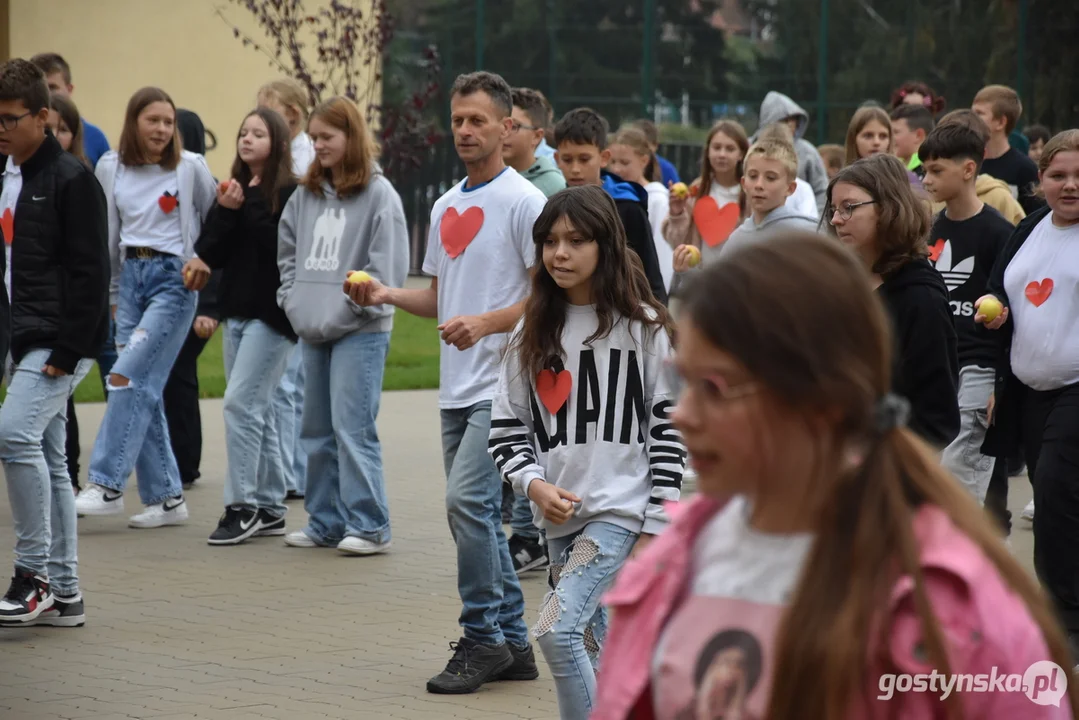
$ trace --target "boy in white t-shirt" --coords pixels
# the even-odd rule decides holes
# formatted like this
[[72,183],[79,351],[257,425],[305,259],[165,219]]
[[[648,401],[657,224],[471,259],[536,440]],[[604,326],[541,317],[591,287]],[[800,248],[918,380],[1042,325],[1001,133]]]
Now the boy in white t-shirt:
[[359,305],[391,304],[417,316],[439,318],[443,344],[440,357],[440,406],[450,528],[458,548],[458,584],[463,606],[460,622],[465,632],[445,670],[426,684],[429,693],[468,694],[490,680],[531,680],[539,676],[523,616],[524,600],[501,524],[501,478],[488,452],[491,412],[506,335],[519,320],[530,288],[530,270],[537,256],[531,230],[546,201],[543,193],[502,161],[502,148],[512,126],[510,86],[499,76],[485,71],[459,76],[451,91],[451,118],[455,147],[466,167],[468,177],[441,197],[433,208],[423,272],[432,276],[431,288],[420,290],[387,288],[375,280],[345,284],[345,290]]

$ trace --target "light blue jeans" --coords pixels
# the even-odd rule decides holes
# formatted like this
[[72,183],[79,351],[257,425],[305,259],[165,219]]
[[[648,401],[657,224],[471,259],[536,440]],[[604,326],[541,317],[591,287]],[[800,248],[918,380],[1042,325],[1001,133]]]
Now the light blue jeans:
[[107,407],[93,449],[88,475],[88,481],[122,493],[132,470],[136,472],[140,497],[144,505],[152,505],[182,494],[180,475],[171,445],[162,399],[162,392],[194,320],[198,293],[184,289],[182,276],[183,260],[175,256],[158,256],[148,259],[127,259],[123,262],[115,322],[118,357],[111,374],[128,378],[127,386],[109,386]]
[[277,517],[282,517],[288,511],[284,501],[286,492],[285,479],[275,414],[272,410],[272,397],[281,380],[293,342],[262,321],[232,318],[226,321],[223,336],[224,362],[227,381],[223,407],[228,465],[224,496],[224,506],[252,510],[262,509]]
[[531,501],[525,495],[515,494],[510,523],[514,535],[534,541],[539,541],[539,529],[535,526]]
[[941,457],[941,464],[954,475],[974,497],[979,504],[984,504],[996,459],[980,452],[989,426],[988,402],[994,391],[995,370],[974,366],[968,366],[961,369],[959,379],[958,401],[961,421],[960,431],[954,440],[944,450]]
[[303,343],[305,383],[301,441],[307,456],[307,470],[305,508],[309,515],[309,524],[303,531],[319,545],[334,546],[348,535],[381,544],[391,540],[388,503],[385,490],[381,450],[376,423],[380,402],[384,369],[390,338],[390,332],[365,333],[357,332],[330,343]]
[[304,496],[306,490],[306,455],[299,440],[299,436],[302,420],[304,389],[303,342],[301,339],[290,352],[286,369],[280,383],[273,393],[273,408],[277,424],[280,446],[280,453],[286,480],[286,489]]
[[450,529],[457,548],[458,587],[463,606],[459,621],[467,638],[486,645],[500,646],[507,641],[520,648],[529,644],[528,629],[523,619],[524,600],[519,580],[515,572],[501,521],[502,480],[488,451],[491,423],[491,401],[485,401],[467,408],[441,410],[441,432],[447,483],[446,505]]
[[45,349],[35,349],[27,353],[12,374],[5,401],[0,409],[0,460],[4,469],[16,536],[15,566],[49,578],[53,591],[66,596],[74,594],[78,591],[77,558],[77,525],[73,491],[66,461],[66,415],[68,399],[91,368],[92,360],[79,361],[74,374],[53,378],[41,372],[52,351]]
[[574,720],[590,716],[595,696],[599,653],[607,630],[607,618],[601,600],[630,554],[638,535],[611,523],[592,522],[573,535],[547,539],[550,560],[549,581],[550,590],[544,600],[534,634],[554,678],[561,719]]

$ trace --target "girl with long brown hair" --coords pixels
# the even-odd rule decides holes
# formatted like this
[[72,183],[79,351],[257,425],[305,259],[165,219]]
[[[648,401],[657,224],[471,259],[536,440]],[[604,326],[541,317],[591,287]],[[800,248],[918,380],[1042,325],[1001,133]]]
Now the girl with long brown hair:
[[678,498],[686,451],[669,418],[675,392],[663,367],[670,350],[670,323],[665,307],[654,298],[637,255],[630,251],[614,201],[598,185],[566,189],[551,197],[533,227],[536,261],[532,293],[505,355],[493,404],[489,450],[504,480],[533,502],[536,525],[546,531],[549,557],[549,590],[533,631],[554,677],[562,719],[585,719],[595,703],[595,659],[605,634],[606,616],[599,600],[630,553],[639,551],[668,524],[662,503]]
[[277,420],[271,404],[296,339],[292,326],[275,299],[281,284],[277,260],[279,219],[298,182],[291,171],[288,128],[282,116],[266,108],[258,108],[247,114],[237,134],[237,151],[229,179],[219,184],[217,198],[196,247],[200,257],[221,274],[218,296],[221,317],[224,322],[224,356],[227,384],[224,400],[225,434],[228,461],[223,514],[208,541],[212,545],[236,545],[253,536],[284,535],[286,482],[280,454]]
[[[672,192],[670,200],[668,217],[662,228],[663,236],[675,251],[684,244],[696,247],[705,259],[716,252],[733,230],[739,226],[744,218],[744,204],[740,182],[743,174],[743,162],[749,147],[748,137],[743,127],[734,120],[719,120],[711,129],[705,141],[700,174],[690,187],[688,195]],[[684,272],[688,267],[675,264],[676,272]]]
[[305,508],[309,515],[307,527],[286,534],[285,543],[296,548],[335,547],[344,554],[369,555],[384,552],[391,544],[390,519],[376,422],[394,312],[390,305],[362,307],[340,290],[352,271],[359,271],[387,286],[401,287],[408,268],[408,235],[401,199],[377,164],[377,147],[362,114],[348,98],[336,97],[319,104],[312,113],[308,127],[315,144],[316,159],[286,205],[279,224],[278,262],[281,282],[276,298],[302,343],[305,384],[300,439],[307,456]]
[[[1067,676],[1071,663],[1063,637],[1036,584],[1003,546],[990,522],[966,490],[941,468],[933,450],[905,427],[908,405],[892,393],[890,322],[858,257],[826,238],[796,234],[730,251],[696,276],[685,294],[676,363],[683,390],[673,414],[698,474],[700,495],[675,511],[668,530],[625,568],[607,600],[613,611],[593,720],[743,717],[783,720],[850,718],[1069,718],[1079,694]],[[991,675],[1009,679],[989,692],[968,692],[975,675],[987,685]],[[972,677],[964,686],[945,693],[939,680]],[[923,692],[909,692],[919,676],[928,685]],[[941,677],[929,688],[931,672]]]
[[129,518],[131,528],[154,528],[186,522],[189,513],[182,493],[180,473],[171,444],[162,396],[166,382],[195,319],[198,293],[209,279],[210,269],[193,249],[214,198],[214,180],[203,156],[183,150],[176,122],[176,108],[170,96],[159,88],[147,87],[135,92],[128,104],[118,150],[108,152],[99,160],[95,171],[108,203],[112,281],[110,292],[118,356],[106,383],[109,400],[95,443],[88,474],[89,486],[77,497],[76,508],[81,515],[110,515],[123,513],[123,491],[134,470],[145,511]]
[[1079,501],[1075,491],[1079,458],[1079,319],[1075,298],[1079,296],[1079,130],[1068,130],[1049,140],[1039,160],[1039,182],[1048,206],[1024,219],[1001,251],[989,282],[990,294],[977,300],[975,321],[1000,332],[1003,353],[998,363],[993,424],[989,429],[985,446],[1001,461],[1022,451],[1034,490],[1034,563],[1038,574],[1055,603],[1069,635],[1073,653],[1079,662],[1079,557],[1074,550],[1079,531]]
[[901,161],[891,155],[877,154],[846,167],[833,178],[827,189],[828,204],[822,222],[827,222],[830,233],[853,250],[863,263],[896,328],[895,368],[893,374],[894,390],[912,404],[911,428],[927,441],[943,449],[959,433],[957,336],[945,281],[927,259],[930,218],[927,206],[914,194]]

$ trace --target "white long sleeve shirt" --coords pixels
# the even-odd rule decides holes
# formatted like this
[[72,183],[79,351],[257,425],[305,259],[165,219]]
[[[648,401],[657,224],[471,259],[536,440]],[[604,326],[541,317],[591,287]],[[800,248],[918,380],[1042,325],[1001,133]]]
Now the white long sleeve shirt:
[[618,320],[609,335],[586,346],[584,341],[598,329],[598,318],[592,306],[570,306],[562,336],[565,359],[553,361],[554,369],[570,373],[570,391],[553,415],[536,391],[537,379],[522,376],[518,353],[512,349],[505,354],[493,403],[489,450],[503,478],[526,496],[531,481],[539,479],[569,491],[582,499],[573,516],[561,526],[548,523],[533,503],[534,521],[552,537],[561,537],[576,532],[590,522],[608,522],[636,533],[657,534],[668,522],[662,503],[678,499],[687,454],[681,436],[669,418],[677,392],[662,367],[670,352],[670,341],[664,330]]

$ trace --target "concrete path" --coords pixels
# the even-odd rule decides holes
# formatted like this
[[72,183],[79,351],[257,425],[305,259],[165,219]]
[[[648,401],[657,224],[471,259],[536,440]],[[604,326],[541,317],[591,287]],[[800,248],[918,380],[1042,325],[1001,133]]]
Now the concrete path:
[[[449,642],[459,638],[455,556],[444,513],[444,483],[435,392],[386,393],[379,421],[393,521],[394,547],[385,557],[349,558],[327,549],[287,549],[280,538],[257,539],[239,547],[212,548],[205,543],[221,512],[225,460],[221,401],[202,402],[205,443],[202,480],[188,494],[192,517],[187,527],[137,531],[126,528],[126,518],[86,518],[80,524],[80,568],[88,615],[87,627],[76,630],[41,628],[0,632],[0,719],[13,720],[152,718],[243,720],[251,718],[375,720],[557,718],[556,700],[546,666],[537,682],[493,684],[470,696],[450,697],[427,695],[423,684],[450,659]],[[87,460],[104,405],[79,405],[83,457]],[[532,622],[544,589],[544,577],[535,573],[526,576],[527,621]],[[1019,520],[1013,537],[1016,553],[1029,566],[1031,543],[1030,524]],[[6,493],[0,493],[0,546],[10,548],[13,535]],[[1015,516],[1031,496],[1028,482],[1013,480],[1012,505]],[[287,520],[291,530],[303,526],[303,507],[294,504]],[[128,515],[141,509],[133,486],[126,497]]]

